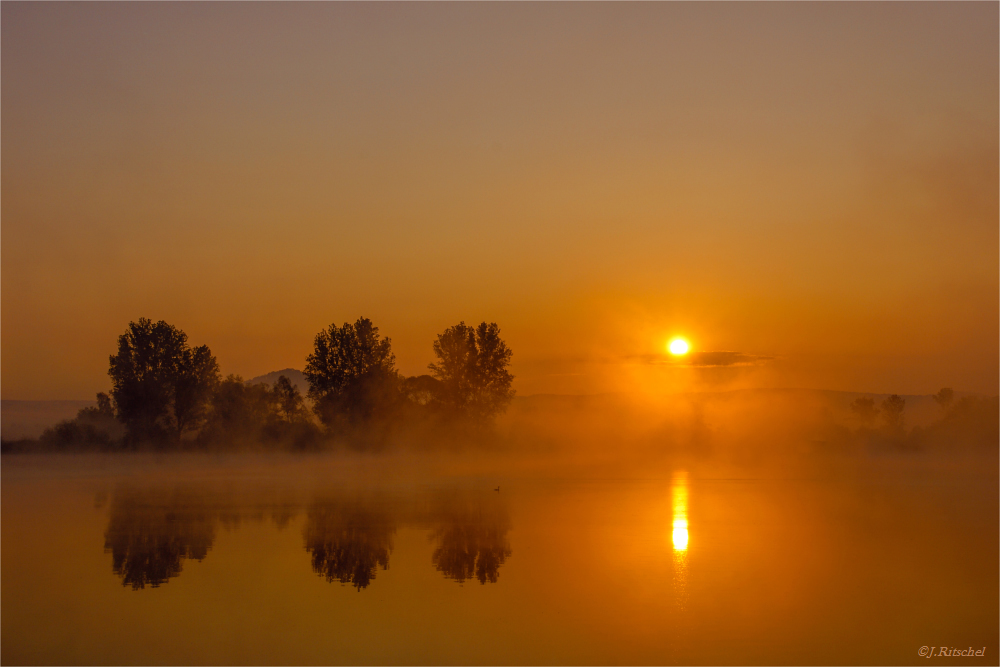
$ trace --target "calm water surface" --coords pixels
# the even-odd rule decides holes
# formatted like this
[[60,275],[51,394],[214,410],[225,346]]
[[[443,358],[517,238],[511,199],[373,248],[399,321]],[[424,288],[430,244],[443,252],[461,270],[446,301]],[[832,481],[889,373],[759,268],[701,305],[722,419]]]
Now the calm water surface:
[[[4,457],[2,472],[2,663],[140,664],[593,663],[997,664],[998,658],[998,573],[997,482],[995,474],[905,466],[827,475],[723,474],[703,466],[588,474],[394,474],[375,460],[353,467],[337,461],[285,460],[276,465],[228,461]],[[984,658],[918,658],[921,646],[986,649]]]

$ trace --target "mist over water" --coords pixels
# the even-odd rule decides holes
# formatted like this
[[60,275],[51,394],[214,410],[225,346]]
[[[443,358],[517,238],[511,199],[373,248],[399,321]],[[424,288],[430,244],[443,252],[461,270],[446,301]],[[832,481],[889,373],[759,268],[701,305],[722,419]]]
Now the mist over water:
[[618,396],[526,398],[479,439],[453,439],[423,450],[404,442],[377,452],[261,452],[5,455],[3,463],[3,657],[5,663],[506,664],[909,664],[922,645],[986,649],[967,664],[994,664],[998,643],[997,444],[988,420],[934,413],[898,432],[851,423],[850,395],[738,393],[682,397],[656,404]]

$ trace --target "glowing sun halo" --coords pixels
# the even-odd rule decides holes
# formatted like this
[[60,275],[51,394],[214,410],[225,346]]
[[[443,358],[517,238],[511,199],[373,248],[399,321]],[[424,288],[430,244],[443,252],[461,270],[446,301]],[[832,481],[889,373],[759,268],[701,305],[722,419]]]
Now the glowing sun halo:
[[689,351],[690,347],[687,341],[681,338],[675,338],[669,342],[668,347],[671,354],[679,356],[685,354]]

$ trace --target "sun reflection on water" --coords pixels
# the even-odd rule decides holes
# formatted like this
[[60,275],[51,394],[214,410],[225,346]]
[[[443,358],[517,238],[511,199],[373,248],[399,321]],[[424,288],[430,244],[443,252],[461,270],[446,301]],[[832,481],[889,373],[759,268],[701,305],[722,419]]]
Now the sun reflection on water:
[[686,551],[687,549],[689,537],[686,519],[675,519],[673,525],[672,539],[674,551]]
[[672,480],[673,524],[672,543],[675,551],[687,551],[689,540],[687,510],[688,500],[687,471],[679,471],[674,473]]
[[685,610],[687,606],[688,552],[689,539],[688,520],[688,476],[686,471],[678,471],[673,474],[671,483],[672,509],[673,574],[675,594],[675,603],[681,610]]

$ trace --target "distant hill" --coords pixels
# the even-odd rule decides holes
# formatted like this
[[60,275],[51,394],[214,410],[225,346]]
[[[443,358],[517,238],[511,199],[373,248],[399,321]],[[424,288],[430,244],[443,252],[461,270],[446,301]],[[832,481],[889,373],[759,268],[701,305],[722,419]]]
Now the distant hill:
[[273,386],[280,376],[284,375],[290,380],[293,385],[297,387],[302,395],[305,396],[309,388],[304,375],[301,371],[290,368],[282,370],[274,371],[264,375],[256,377],[246,381],[247,384],[265,384]]

